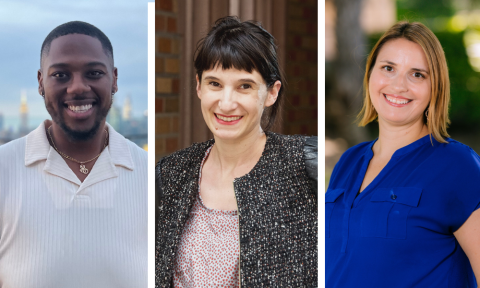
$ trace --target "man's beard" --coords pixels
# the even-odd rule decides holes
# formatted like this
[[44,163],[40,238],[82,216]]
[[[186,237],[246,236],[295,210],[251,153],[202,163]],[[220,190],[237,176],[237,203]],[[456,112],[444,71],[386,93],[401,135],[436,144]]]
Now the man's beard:
[[[55,113],[54,109],[49,109],[47,102],[46,105],[47,110],[51,116],[53,121],[61,128],[71,143],[72,142],[81,142],[91,140],[95,136],[99,129],[101,124],[106,118],[111,107],[113,103],[113,98],[112,96],[110,104],[107,109],[102,110],[98,110],[95,116],[95,120],[93,125],[90,129],[82,131],[75,130],[66,125],[64,119],[61,108],[59,114]],[[58,107],[63,107],[62,103],[57,103]],[[101,106],[99,101],[97,101],[98,108]]]
[[71,142],[77,142],[86,141],[92,139],[96,134],[97,133],[100,126],[101,120],[106,119],[104,118],[100,120],[96,117],[95,121],[91,129],[86,131],[78,131],[74,130],[67,126],[63,120],[63,116],[61,120],[62,121],[55,121],[58,119],[53,119],[59,126]]

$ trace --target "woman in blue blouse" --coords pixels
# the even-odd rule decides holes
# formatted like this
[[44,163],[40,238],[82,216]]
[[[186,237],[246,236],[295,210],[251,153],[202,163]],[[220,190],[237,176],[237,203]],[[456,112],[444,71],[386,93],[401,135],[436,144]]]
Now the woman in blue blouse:
[[379,126],[379,136],[377,140],[359,144],[346,151],[334,169],[326,195],[326,287],[476,287],[475,275],[480,278],[480,201],[480,157],[469,147],[449,138],[446,129],[448,123],[449,87],[448,69],[442,47],[435,35],[421,23],[399,22],[388,30],[379,40],[368,57],[364,81],[365,93],[364,105],[359,117],[361,127],[377,119]]

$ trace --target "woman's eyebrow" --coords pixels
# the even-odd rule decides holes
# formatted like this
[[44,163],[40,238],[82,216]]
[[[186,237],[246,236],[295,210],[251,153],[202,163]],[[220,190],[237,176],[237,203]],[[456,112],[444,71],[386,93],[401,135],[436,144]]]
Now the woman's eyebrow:
[[379,62],[383,62],[394,66],[398,64],[395,63],[387,60],[379,60]]
[[[421,68],[412,68],[411,70],[420,72],[424,72],[424,73],[428,74],[430,73],[426,70]],[[393,62],[386,60],[379,60],[379,62],[383,62],[389,64],[393,66],[396,66],[397,64]]]
[[204,76],[204,80],[214,80],[219,81],[219,79],[213,76],[206,76],[205,78]]
[[412,68],[413,71],[423,72],[429,75],[429,72],[427,70],[419,68]]
[[256,84],[258,83],[253,80],[254,79],[247,78],[241,78],[243,79],[239,79],[238,82],[244,82],[249,83]]
[[[256,84],[259,84],[252,79],[250,78],[240,78],[242,79],[238,79],[237,82],[242,82]],[[203,78],[205,79],[203,80],[209,80],[220,81],[220,79],[213,76],[207,76]]]

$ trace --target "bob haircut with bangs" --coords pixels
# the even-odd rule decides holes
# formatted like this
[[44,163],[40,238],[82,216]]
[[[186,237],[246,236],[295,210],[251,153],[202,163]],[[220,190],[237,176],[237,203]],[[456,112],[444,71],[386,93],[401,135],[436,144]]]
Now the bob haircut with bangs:
[[284,89],[286,83],[283,71],[279,67],[274,37],[257,23],[252,21],[241,22],[238,17],[232,16],[228,16],[217,20],[212,28],[205,37],[198,42],[195,54],[194,65],[196,72],[201,82],[203,71],[211,70],[218,66],[225,70],[233,68],[251,73],[256,69],[266,82],[266,86],[270,89],[278,79],[281,83],[281,87],[276,101],[272,106],[265,108],[262,118],[261,125],[264,130],[270,129],[274,123],[277,115],[280,114],[281,104],[283,99]]
[[359,126],[364,126],[378,118],[377,112],[372,104],[369,93],[369,80],[379,52],[385,43],[392,40],[403,38],[420,45],[424,52],[426,57],[431,77],[431,99],[426,111],[427,116],[424,116],[424,121],[428,128],[429,133],[440,143],[447,143],[445,138],[449,136],[447,132],[447,127],[450,122],[448,114],[448,109],[450,101],[450,85],[446,60],[443,49],[439,41],[432,31],[421,23],[417,22],[410,23],[406,21],[401,21],[392,26],[378,41],[370,53],[367,59],[366,68],[363,84],[364,94],[364,101],[362,109],[357,118],[359,121]]

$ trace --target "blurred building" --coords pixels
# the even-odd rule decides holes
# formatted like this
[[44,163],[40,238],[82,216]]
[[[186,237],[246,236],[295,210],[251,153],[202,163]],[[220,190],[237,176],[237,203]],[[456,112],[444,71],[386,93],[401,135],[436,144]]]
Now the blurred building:
[[145,149],[148,142],[148,119],[146,114],[138,115],[132,115],[133,105],[130,94],[126,95],[122,108],[118,107],[114,102],[107,117],[107,122],[118,132],[128,139],[135,143],[139,146]]
[[120,110],[116,104],[116,98],[114,98],[113,103],[107,116],[107,121],[116,131],[120,131],[121,127],[122,116]]
[[197,41],[203,38],[217,19],[230,15],[237,15],[242,21],[253,20],[261,22],[263,27],[277,39],[279,61],[286,74],[287,84],[283,112],[279,116],[273,130],[285,134],[317,135],[318,94],[317,89],[317,45],[318,41],[317,30],[317,18],[318,2],[313,0],[158,0],[155,2],[156,10],[155,28],[156,32],[155,87],[155,145],[156,159],[197,142],[204,141],[213,137],[204,122],[200,107],[200,102],[196,95],[195,86],[195,74],[193,66],[193,56]]
[[130,120],[131,116],[132,109],[130,95],[127,95],[125,99],[125,102],[123,108],[122,116],[124,120]]
[[5,122],[5,117],[2,111],[0,111],[0,145],[1,145],[17,138],[22,137],[28,134],[33,129],[29,127],[29,110],[27,100],[27,94],[25,90],[21,90],[20,97],[20,103],[18,111],[18,120],[16,130],[12,129],[15,127],[6,127]]
[[19,111],[20,115],[20,122],[19,131],[19,136],[23,136],[29,134],[30,130],[28,126],[28,113],[27,98],[26,91],[22,90],[21,95],[21,102]]

